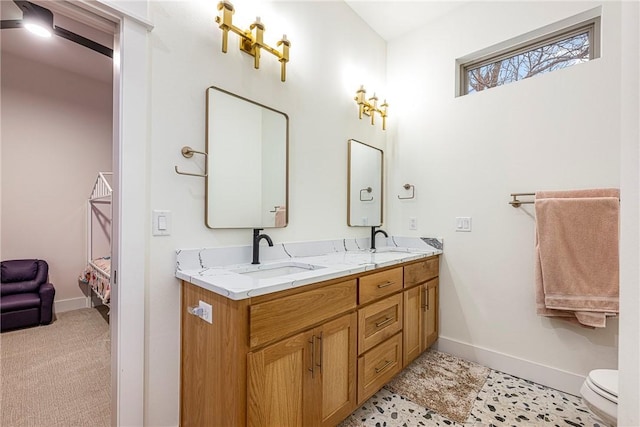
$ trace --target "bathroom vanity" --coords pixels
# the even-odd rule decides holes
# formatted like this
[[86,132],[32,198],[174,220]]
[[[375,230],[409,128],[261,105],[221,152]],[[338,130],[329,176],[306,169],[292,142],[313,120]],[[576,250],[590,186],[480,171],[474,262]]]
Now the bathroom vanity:
[[[181,350],[181,426],[334,426],[345,418],[434,342],[438,335],[438,291],[439,249],[420,250],[380,248],[380,252],[354,251],[333,252],[324,256],[288,258],[289,278],[242,272],[238,267],[205,267],[188,270],[185,254],[179,253],[176,276],[182,279]],[[192,312],[202,302],[212,306],[212,324]],[[285,268],[280,260],[266,262],[254,271]],[[234,280],[244,281],[244,285],[234,288]],[[199,255],[200,265],[207,256]],[[303,269],[302,265],[317,267]]]

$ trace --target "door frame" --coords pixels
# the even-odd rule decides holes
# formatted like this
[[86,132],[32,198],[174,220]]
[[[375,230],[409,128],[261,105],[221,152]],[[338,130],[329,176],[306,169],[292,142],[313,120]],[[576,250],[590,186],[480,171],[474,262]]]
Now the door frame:
[[113,67],[113,157],[112,162],[114,195],[113,200],[110,334],[111,332],[111,426],[143,426],[145,405],[144,392],[145,330],[145,284],[147,265],[146,243],[148,226],[147,211],[147,151],[150,135],[148,124],[150,116],[148,93],[150,82],[148,68],[149,55],[147,42],[148,34],[154,27],[146,17],[148,0],[132,2],[113,0],[59,0],[51,1],[35,0],[52,9],[56,8],[79,11],[74,16],[75,20],[91,19],[91,15],[96,15],[115,23]]

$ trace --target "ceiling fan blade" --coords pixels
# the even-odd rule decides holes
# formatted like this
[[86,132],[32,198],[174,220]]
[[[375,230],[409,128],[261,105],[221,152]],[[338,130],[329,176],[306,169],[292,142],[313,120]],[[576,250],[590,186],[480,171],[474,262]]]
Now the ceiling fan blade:
[[0,21],[0,29],[18,28],[22,28],[22,20],[4,20]]
[[67,30],[61,27],[55,26],[54,30],[54,34],[61,37],[86,47],[111,58],[113,58],[113,50],[105,46],[84,37]]

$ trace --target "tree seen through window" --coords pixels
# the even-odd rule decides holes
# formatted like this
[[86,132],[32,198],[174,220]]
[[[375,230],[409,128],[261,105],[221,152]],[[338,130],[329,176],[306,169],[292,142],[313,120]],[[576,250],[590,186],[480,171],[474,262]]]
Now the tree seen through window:
[[589,31],[585,32],[526,51],[497,61],[466,69],[467,76],[467,93],[471,93],[517,81],[537,75],[564,68],[576,64],[590,61],[590,54]]

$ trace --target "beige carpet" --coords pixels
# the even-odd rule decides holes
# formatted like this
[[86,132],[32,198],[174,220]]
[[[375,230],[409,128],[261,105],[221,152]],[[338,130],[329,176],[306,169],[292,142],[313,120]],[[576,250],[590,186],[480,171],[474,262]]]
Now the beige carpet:
[[433,410],[448,419],[460,423],[465,423],[478,394],[490,372],[489,368],[441,352],[430,350],[420,356],[387,384],[385,388],[410,400],[422,406]]
[[58,314],[56,320],[49,325],[2,333],[0,337],[0,373],[1,377],[0,400],[1,415],[0,423],[3,427],[110,426],[110,345],[109,326],[102,313],[97,309],[82,309]]

